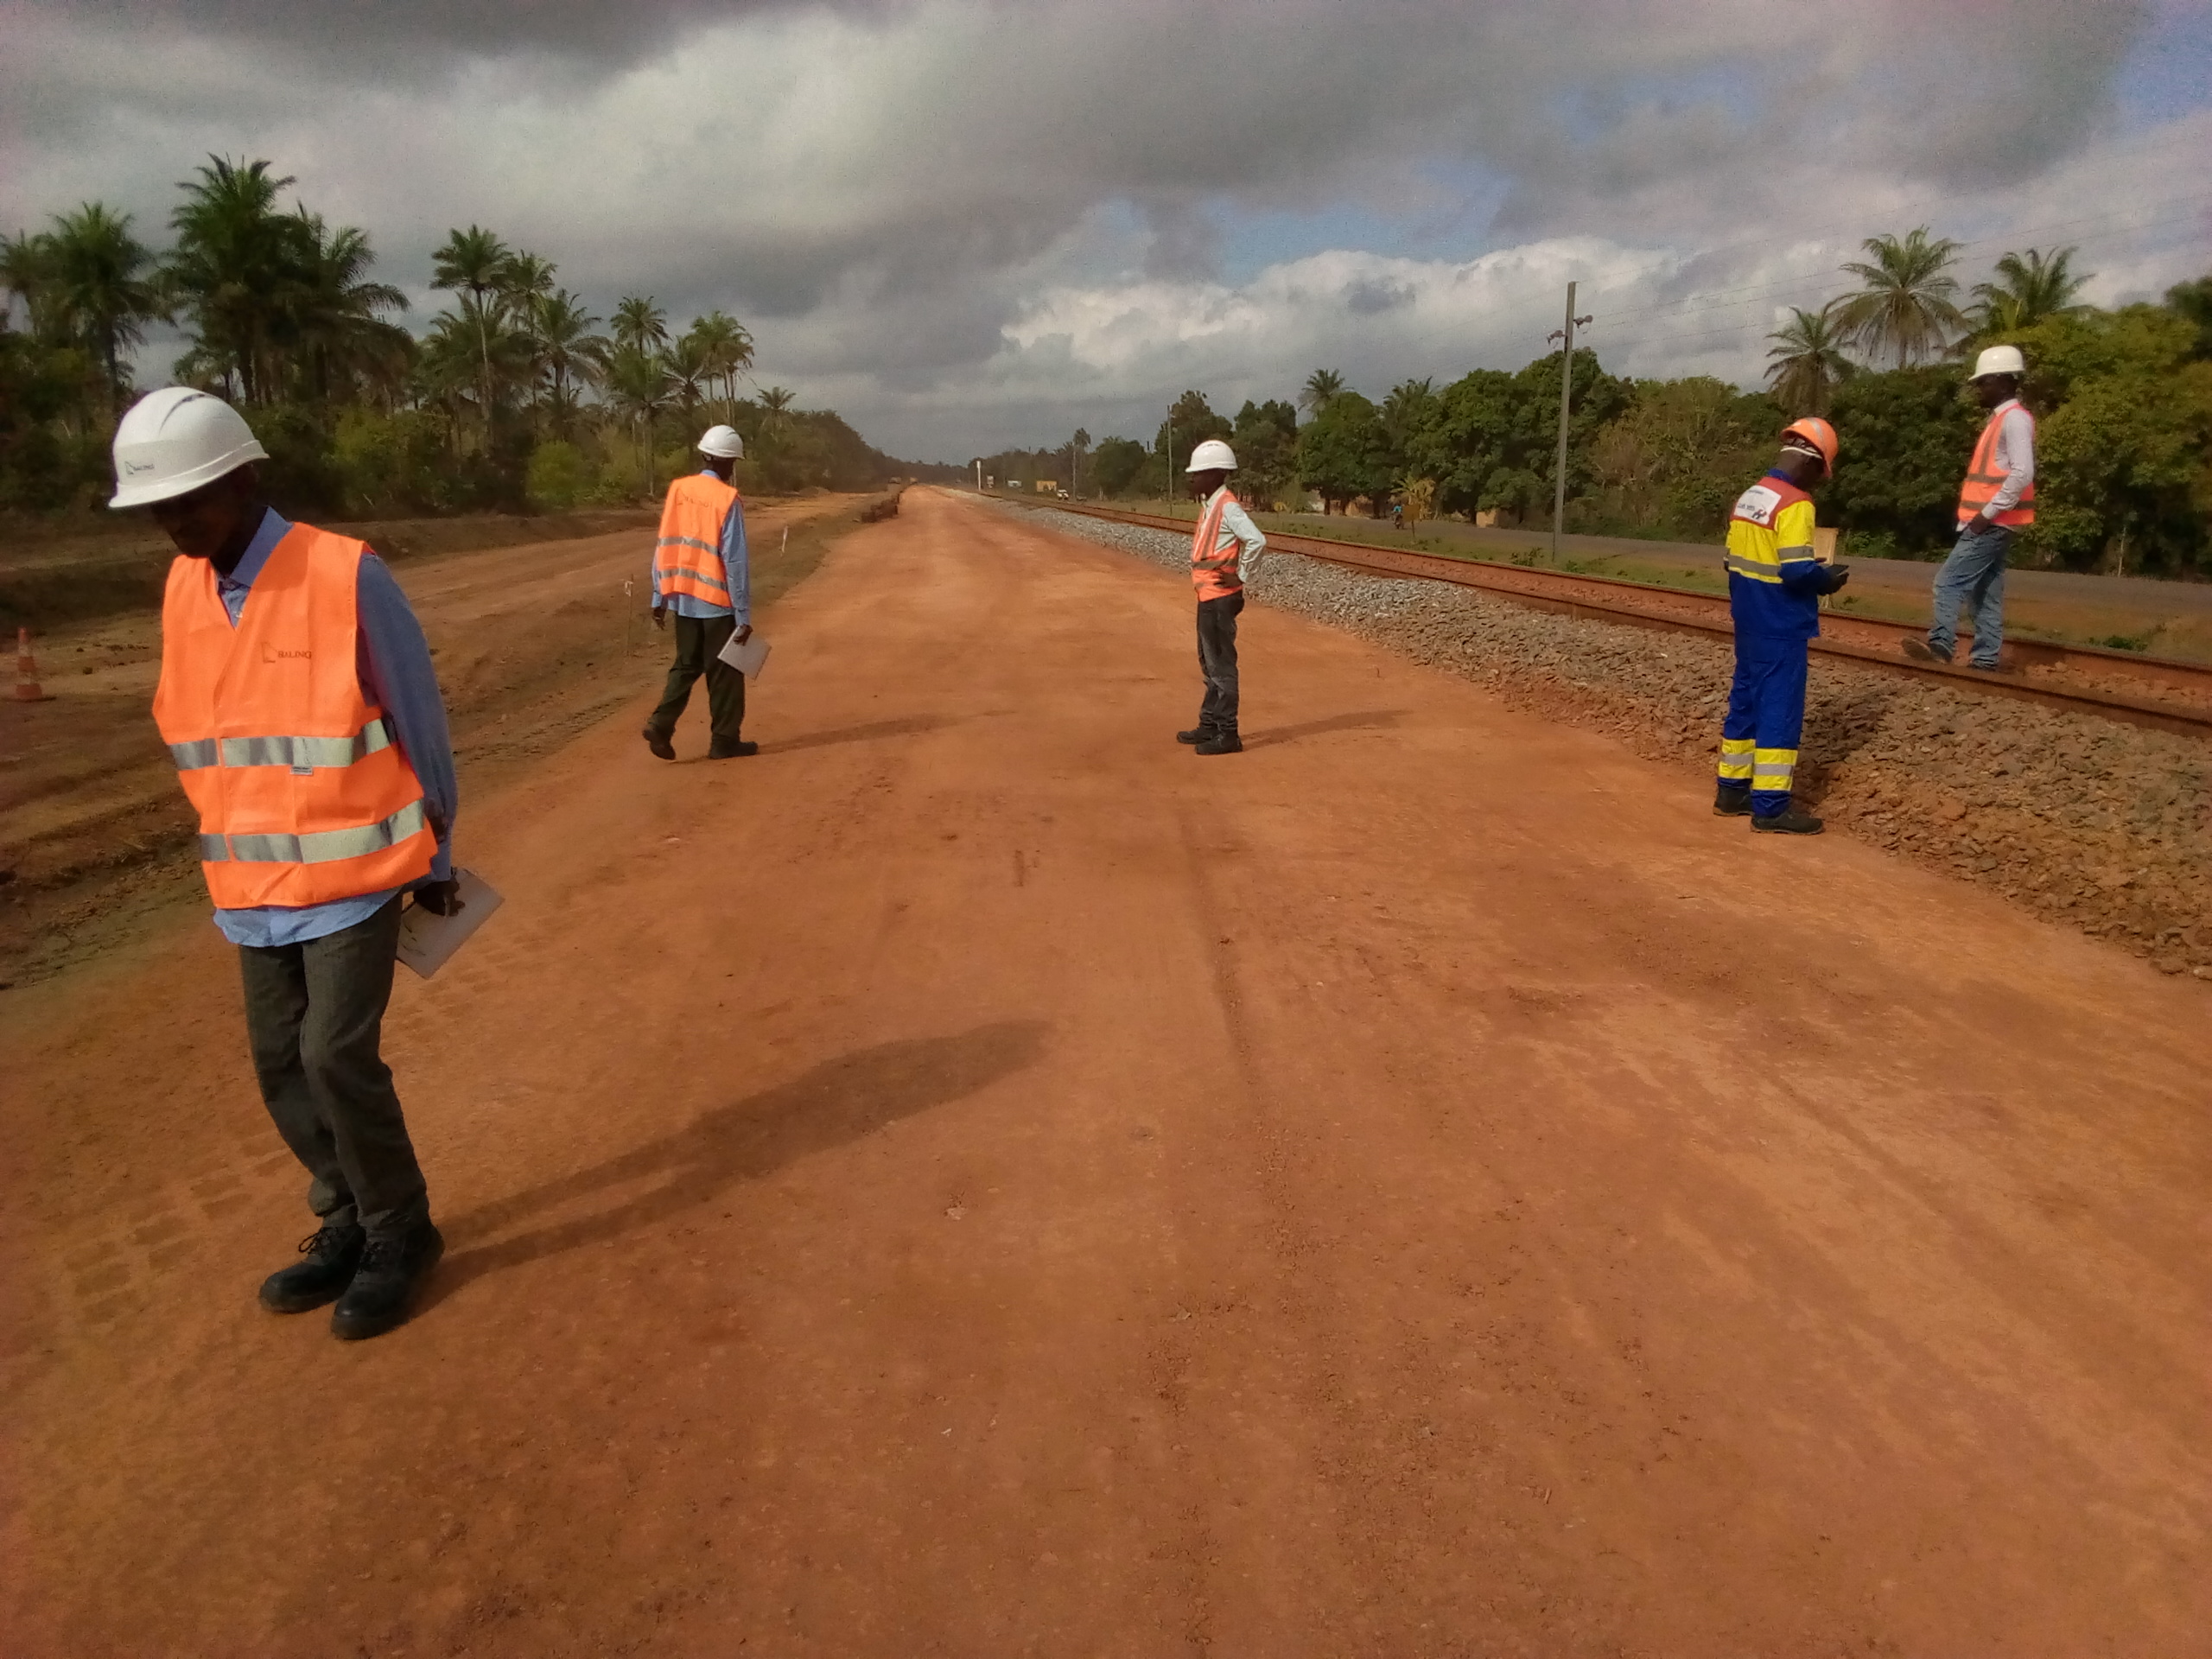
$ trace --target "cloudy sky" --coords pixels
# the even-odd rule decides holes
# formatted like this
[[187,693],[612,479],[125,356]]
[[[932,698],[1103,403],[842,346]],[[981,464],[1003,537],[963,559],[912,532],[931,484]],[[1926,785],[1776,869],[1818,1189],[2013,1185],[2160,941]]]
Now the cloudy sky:
[[[1966,242],[1969,281],[2006,248],[2078,244],[2101,303],[2148,296],[2212,263],[2212,0],[395,0],[339,6],[279,0],[0,1],[0,228],[33,227],[86,198],[125,207],[158,242],[180,179],[209,152],[269,158],[326,217],[368,227],[419,328],[446,298],[428,289],[430,251],[452,226],[479,223],[549,257],[603,315],[623,293],[654,294],[679,321],[719,303],[754,329],[761,377],[841,412],[893,454],[942,461],[1088,430],[1148,435],[1173,395],[1194,385],[1231,410],[1246,396],[1287,396],[1318,365],[1377,397],[1402,378],[1518,365],[1542,350],[1573,278],[1609,368],[1758,380],[1764,335],[1789,303],[1819,303],[1862,237],[1923,224]],[[140,369],[156,382],[174,348],[162,346]]]

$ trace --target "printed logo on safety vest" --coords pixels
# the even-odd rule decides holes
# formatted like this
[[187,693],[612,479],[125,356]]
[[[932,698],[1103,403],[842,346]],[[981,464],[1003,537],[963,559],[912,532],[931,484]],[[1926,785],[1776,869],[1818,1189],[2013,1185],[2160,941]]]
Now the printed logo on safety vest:
[[264,644],[264,663],[275,663],[286,660],[306,660],[312,658],[311,650],[294,650],[280,649],[270,645]]

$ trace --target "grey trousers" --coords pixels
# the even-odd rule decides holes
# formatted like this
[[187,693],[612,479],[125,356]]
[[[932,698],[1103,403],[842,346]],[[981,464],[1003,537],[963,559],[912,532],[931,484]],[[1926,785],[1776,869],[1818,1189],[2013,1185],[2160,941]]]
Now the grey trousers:
[[239,947],[246,1018],[252,1057],[265,1104],[280,1135],[309,1174],[308,1206],[327,1225],[361,1224],[372,1237],[397,1237],[429,1217],[426,1186],[380,1047],[381,1021],[391,995],[403,898],[396,897],[374,915],[350,928],[296,946]]

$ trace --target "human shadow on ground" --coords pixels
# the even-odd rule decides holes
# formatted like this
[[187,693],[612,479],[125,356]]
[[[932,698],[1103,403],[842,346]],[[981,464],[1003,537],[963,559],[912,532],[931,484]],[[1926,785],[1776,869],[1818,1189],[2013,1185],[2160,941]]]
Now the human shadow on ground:
[[[849,1143],[903,1119],[969,1096],[1033,1065],[1040,1055],[1047,1027],[1039,1021],[1010,1021],[983,1026],[957,1035],[880,1043],[822,1063],[798,1077],[702,1114],[676,1131],[613,1159],[484,1205],[451,1221],[448,1230],[467,1243],[432,1281],[430,1305],[487,1274],[617,1237],[714,1200],[735,1185],[770,1175],[806,1155]],[[654,1177],[658,1184],[609,1208],[501,1237],[516,1223],[603,1191]]]
[[1243,742],[1247,749],[1267,747],[1343,731],[1395,728],[1406,710],[1392,709],[1338,715],[1290,727],[1264,730],[1249,735]]
[[959,723],[963,717],[925,714],[841,728],[802,734],[787,740],[773,740],[762,743],[762,758],[823,747],[887,738],[919,735]]

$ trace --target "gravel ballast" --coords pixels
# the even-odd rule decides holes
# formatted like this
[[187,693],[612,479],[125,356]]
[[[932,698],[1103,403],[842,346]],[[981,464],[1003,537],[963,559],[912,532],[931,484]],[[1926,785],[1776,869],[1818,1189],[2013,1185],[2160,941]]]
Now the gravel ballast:
[[[1950,874],[1985,885],[2044,917],[2107,939],[2172,972],[2212,980],[2212,747],[2200,741],[1995,696],[1980,696],[1815,657],[1796,794],[1838,830]],[[1351,631],[1421,663],[1463,674],[1516,708],[1611,734],[1646,757],[1681,763],[1686,791],[1708,790],[1733,661],[1726,642],[1556,615],[1445,583],[1376,577],[1280,552],[1268,556],[1249,597]],[[1023,507],[1033,522],[1183,571],[1188,568],[1187,536]]]

